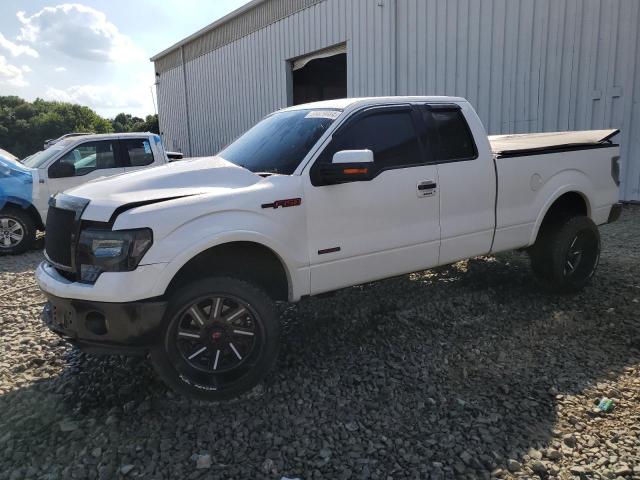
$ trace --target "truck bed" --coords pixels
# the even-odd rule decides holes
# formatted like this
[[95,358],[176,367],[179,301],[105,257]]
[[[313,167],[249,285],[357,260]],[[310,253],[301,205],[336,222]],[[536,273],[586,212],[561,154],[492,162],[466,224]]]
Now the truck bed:
[[493,154],[500,158],[566,151],[588,148],[597,148],[605,146],[612,146],[611,139],[620,132],[616,129],[599,130],[554,132],[523,134],[496,135],[488,137]]

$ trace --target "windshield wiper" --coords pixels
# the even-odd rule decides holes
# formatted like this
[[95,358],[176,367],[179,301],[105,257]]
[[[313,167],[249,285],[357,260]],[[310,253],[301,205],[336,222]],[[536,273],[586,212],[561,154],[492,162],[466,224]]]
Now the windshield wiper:
[[280,175],[279,173],[275,172],[252,172],[263,177],[266,177],[274,175]]

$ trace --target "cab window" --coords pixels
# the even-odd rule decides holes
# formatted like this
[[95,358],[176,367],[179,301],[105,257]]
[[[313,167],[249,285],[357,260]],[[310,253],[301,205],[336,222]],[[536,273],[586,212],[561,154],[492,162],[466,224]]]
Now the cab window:
[[462,112],[459,107],[455,106],[450,108],[425,108],[422,110],[424,122],[431,127],[427,129],[426,137],[424,139],[425,143],[429,142],[434,150],[436,162],[446,162],[466,160],[470,160],[477,157],[477,152],[473,137],[466,120]]
[[344,150],[356,150],[367,149],[372,151],[374,155],[374,162],[378,171],[391,168],[396,168],[422,164],[419,143],[414,126],[410,109],[403,109],[374,112],[353,120],[344,130],[334,137],[332,143],[325,149],[318,163],[331,163],[334,153]]
[[128,162],[126,166],[135,167],[147,166],[154,162],[154,158],[151,145],[148,139],[141,138],[137,139],[131,139],[121,140],[123,146],[123,150],[128,157]]
[[116,156],[116,152],[117,144],[112,141],[96,141],[80,144],[65,154],[50,167],[50,171],[58,169],[64,163],[70,174],[63,176],[83,176],[96,170],[109,169],[118,167]]

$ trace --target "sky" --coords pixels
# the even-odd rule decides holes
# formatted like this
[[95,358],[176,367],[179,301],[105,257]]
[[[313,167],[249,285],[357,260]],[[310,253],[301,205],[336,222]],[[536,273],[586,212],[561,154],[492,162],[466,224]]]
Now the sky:
[[154,70],[149,58],[246,3],[247,0],[82,0],[78,3],[64,3],[53,0],[0,0],[0,95],[17,95],[28,100],[38,98],[73,102],[89,106],[103,116],[111,119],[121,111],[142,117],[155,112]]

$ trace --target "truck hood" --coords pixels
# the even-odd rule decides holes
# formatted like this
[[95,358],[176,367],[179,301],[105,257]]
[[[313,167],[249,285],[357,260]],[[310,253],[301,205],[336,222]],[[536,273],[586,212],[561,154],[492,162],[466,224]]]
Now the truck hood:
[[200,194],[217,193],[247,187],[260,181],[261,177],[220,157],[200,157],[173,163],[157,167],[95,180],[69,190],[65,194],[90,200],[83,214],[83,219],[101,221],[108,221],[116,209],[129,205],[139,205]]

